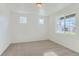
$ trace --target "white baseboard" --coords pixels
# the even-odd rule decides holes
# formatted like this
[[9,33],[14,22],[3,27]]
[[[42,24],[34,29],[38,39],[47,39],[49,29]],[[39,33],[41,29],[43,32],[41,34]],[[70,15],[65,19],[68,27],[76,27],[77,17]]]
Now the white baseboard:
[[49,40],[46,38],[37,38],[33,39],[29,39],[28,40],[26,39],[22,40],[18,40],[11,42],[14,43],[18,43],[29,42],[37,41],[44,40]]
[[50,38],[49,40],[59,44],[73,51],[77,53],[79,53],[79,50],[76,50],[68,46],[69,45],[64,44],[61,42],[54,40],[53,40]]

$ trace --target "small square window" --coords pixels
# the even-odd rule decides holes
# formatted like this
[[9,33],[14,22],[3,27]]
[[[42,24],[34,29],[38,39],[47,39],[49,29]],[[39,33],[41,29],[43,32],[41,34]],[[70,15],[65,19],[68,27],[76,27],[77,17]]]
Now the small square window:
[[39,19],[39,24],[44,24],[44,19]]
[[19,23],[26,24],[27,22],[27,17],[25,16],[20,16],[20,18]]

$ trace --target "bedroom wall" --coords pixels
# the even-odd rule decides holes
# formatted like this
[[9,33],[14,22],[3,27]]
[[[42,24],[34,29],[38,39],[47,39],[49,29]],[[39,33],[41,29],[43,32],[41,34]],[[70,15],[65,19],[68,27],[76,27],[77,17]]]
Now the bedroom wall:
[[[33,14],[25,14],[14,12],[11,13],[12,15],[11,19],[12,17],[11,25],[11,35],[13,42],[12,40],[13,43],[26,42],[34,41],[43,40],[47,40],[48,32],[48,17],[46,16],[47,17],[43,17],[45,22],[44,24],[39,24],[38,21],[40,19],[38,19],[40,16]],[[25,24],[20,24],[19,21],[19,17],[21,16],[26,16],[27,18],[27,23]]]
[[8,9],[6,8],[6,4],[0,4],[0,55],[5,51],[10,44],[10,42],[11,44],[10,39],[9,35],[10,37],[9,29],[10,31],[9,26],[9,22],[10,16],[9,18],[10,15]]
[[[68,48],[73,50],[74,51],[78,52],[79,54],[79,4],[73,4],[59,11],[54,14],[51,14],[50,16],[49,29],[49,36],[50,40],[58,43]],[[76,13],[76,23],[77,21],[76,28],[76,34],[75,35],[67,34],[62,34],[56,33],[56,29],[55,31],[56,25],[55,27],[56,23],[56,19],[57,20],[59,16],[64,15],[68,15],[73,13]]]

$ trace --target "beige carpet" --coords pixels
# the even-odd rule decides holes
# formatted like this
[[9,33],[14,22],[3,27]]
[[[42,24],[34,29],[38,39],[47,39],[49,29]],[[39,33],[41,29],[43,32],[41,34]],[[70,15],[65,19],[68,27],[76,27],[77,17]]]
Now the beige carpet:
[[[78,56],[79,54],[64,47],[58,44],[48,40],[45,40],[43,41],[29,42],[25,43],[21,43],[11,44],[7,50],[1,55],[4,56],[45,56],[43,55],[47,56],[49,54],[51,56],[54,56],[55,53],[55,57],[56,55],[61,56]],[[53,55],[52,55],[52,54],[53,54]]]

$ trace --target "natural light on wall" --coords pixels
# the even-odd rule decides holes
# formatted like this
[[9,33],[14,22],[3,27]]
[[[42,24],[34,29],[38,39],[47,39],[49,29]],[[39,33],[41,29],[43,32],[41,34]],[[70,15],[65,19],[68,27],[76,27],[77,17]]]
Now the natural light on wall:
[[7,29],[8,25],[8,21],[6,16],[0,16],[0,33],[5,33],[5,32]]
[[24,24],[28,23],[27,22],[27,17],[25,16],[20,16],[19,23]]

